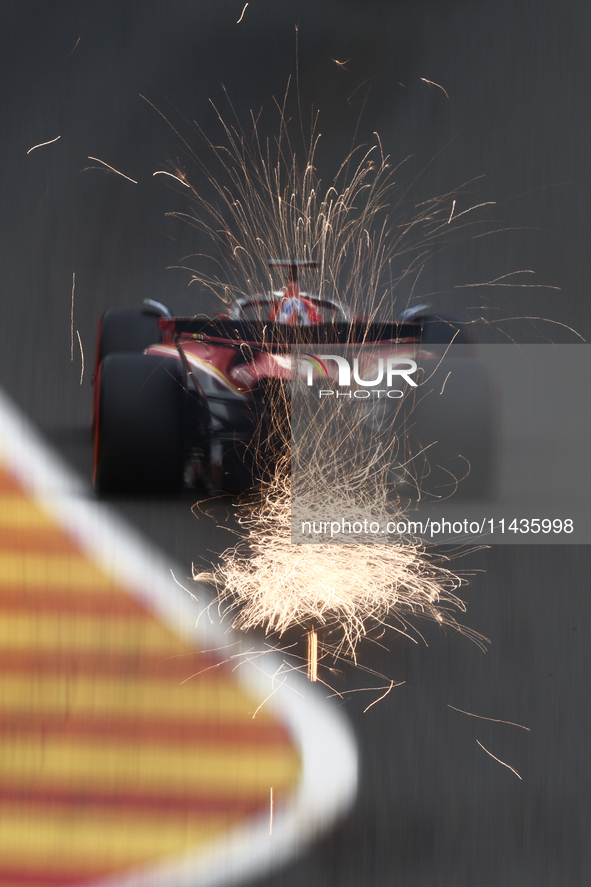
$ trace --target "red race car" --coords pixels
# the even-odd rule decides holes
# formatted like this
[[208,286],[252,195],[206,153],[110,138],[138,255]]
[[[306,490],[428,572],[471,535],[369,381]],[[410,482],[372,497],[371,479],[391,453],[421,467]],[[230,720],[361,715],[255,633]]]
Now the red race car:
[[[441,425],[434,433],[431,427],[445,416],[445,446],[453,458],[463,447],[463,457],[472,467],[462,489],[470,495],[481,495],[488,481],[491,428],[490,392],[486,372],[478,360],[441,359],[441,344],[463,344],[462,353],[473,357],[473,337],[461,320],[430,315],[423,308],[404,313],[395,322],[373,322],[351,317],[346,307],[336,301],[299,291],[297,273],[299,262],[290,260],[273,262],[286,266],[289,278],[283,290],[234,301],[225,315],[208,319],[173,317],[163,304],[148,299],[141,309],[110,309],[99,322],[94,383],[95,389],[93,422],[95,438],[94,485],[98,493],[168,493],[203,483],[208,490],[236,492],[252,486],[261,470],[261,447],[265,434],[265,415],[277,386],[282,386],[284,408],[289,411],[289,388],[294,373],[309,384],[320,379],[325,397],[334,396],[339,385],[352,385],[347,360],[337,354],[352,354],[353,378],[361,383],[353,396],[393,392],[375,388],[381,370],[384,380],[395,374],[400,389],[417,387],[411,372],[421,382],[421,368],[429,364],[428,378],[438,383],[449,375],[451,363],[470,370],[455,373],[460,389],[451,384],[446,396],[420,398],[412,424],[416,438],[423,441],[435,433],[441,447]],[[252,441],[257,436],[259,459],[254,459]],[[293,346],[298,346],[297,359],[292,360]]]

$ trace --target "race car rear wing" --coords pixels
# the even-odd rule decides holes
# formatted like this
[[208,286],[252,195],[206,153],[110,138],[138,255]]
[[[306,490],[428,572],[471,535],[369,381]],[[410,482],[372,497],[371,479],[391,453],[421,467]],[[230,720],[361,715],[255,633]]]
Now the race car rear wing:
[[265,321],[235,321],[224,318],[200,319],[181,317],[174,318],[160,317],[158,324],[163,333],[163,343],[172,344],[180,337],[203,341],[228,342],[234,344],[242,342],[265,346],[314,345],[335,345],[420,342],[423,327],[421,323],[388,323],[361,321],[337,322],[307,326],[295,326]]

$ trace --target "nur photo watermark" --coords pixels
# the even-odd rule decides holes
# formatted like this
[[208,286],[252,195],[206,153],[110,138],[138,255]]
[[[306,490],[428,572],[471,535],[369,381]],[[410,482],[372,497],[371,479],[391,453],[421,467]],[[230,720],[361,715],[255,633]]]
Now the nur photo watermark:
[[591,349],[585,345],[496,345],[425,348],[409,342],[395,341],[374,345],[324,346],[315,353],[303,347],[292,348],[292,542],[300,544],[394,544],[398,541],[501,544],[590,544],[591,520],[588,507],[591,494],[591,475],[586,468],[591,439],[588,392],[591,381]]

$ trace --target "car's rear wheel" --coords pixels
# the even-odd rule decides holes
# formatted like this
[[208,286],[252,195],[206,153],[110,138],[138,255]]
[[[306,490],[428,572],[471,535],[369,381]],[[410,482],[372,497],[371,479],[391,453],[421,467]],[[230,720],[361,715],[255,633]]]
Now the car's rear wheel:
[[109,309],[102,317],[99,326],[97,340],[97,368],[107,355],[115,353],[141,353],[151,345],[162,341],[162,334],[158,326],[159,315],[145,310],[132,308]]
[[183,484],[186,450],[185,431],[187,390],[185,375],[181,362],[173,358],[162,358],[137,354],[111,354],[106,357],[100,367],[97,382],[97,418],[95,432],[95,456],[94,487],[99,493],[167,493],[177,491]]
[[[103,314],[99,322],[97,334],[95,365],[93,380],[94,385],[100,367],[103,361],[108,355],[118,353],[141,353],[152,344],[156,344],[162,342],[162,334],[158,326],[159,315],[147,310],[130,308],[110,309]],[[97,403],[98,396],[95,388],[93,400],[91,428],[94,435],[96,429]]]

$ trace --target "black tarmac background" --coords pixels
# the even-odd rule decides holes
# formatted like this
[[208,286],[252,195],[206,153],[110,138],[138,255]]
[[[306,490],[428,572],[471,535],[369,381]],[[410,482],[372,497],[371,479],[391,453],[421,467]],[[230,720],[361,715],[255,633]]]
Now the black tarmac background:
[[[359,140],[377,130],[395,161],[414,154],[398,177],[415,181],[416,202],[481,175],[457,210],[491,199],[498,203],[489,212],[507,232],[474,240],[472,231],[453,249],[435,258],[419,281],[417,298],[436,291],[435,304],[494,318],[534,315],[567,324],[589,339],[589,250],[591,195],[588,149],[591,138],[591,7],[581,0],[482,0],[478,3],[453,0],[320,0],[252,0],[239,23],[243,0],[104,0],[100,3],[3,0],[0,4],[0,187],[2,214],[0,258],[4,343],[0,353],[0,382],[75,467],[89,475],[90,378],[96,321],[107,307],[136,304],[145,296],[164,300],[179,314],[212,309],[188,283],[189,273],[167,268],[206,248],[192,229],[163,215],[187,209],[186,198],[153,172],[173,159],[189,165],[182,142],[140,93],[194,138],[196,151],[203,151],[193,119],[213,138],[219,131],[209,98],[224,107],[223,83],[241,119],[282,92],[295,67],[295,25],[299,24],[299,59],[302,106],[320,108],[321,160],[328,167],[348,150],[364,101]],[[589,760],[589,556],[586,547],[525,547],[477,552],[458,560],[456,566],[477,571],[466,591],[467,623],[492,640],[486,655],[464,638],[425,627],[427,646],[390,638],[390,652],[371,647],[361,653],[364,663],[405,684],[363,715],[375,695],[352,693],[347,704],[361,744],[363,773],[358,804],[347,821],[294,865],[264,881],[265,885],[448,887],[539,887],[590,883],[591,767]],[[232,538],[207,517],[194,518],[187,496],[176,502],[118,502],[120,510],[189,572],[191,560],[215,556]],[[517,338],[576,342],[562,327],[523,321],[502,327]],[[463,287],[529,268],[546,288]],[[79,331],[86,359],[83,385],[77,334],[71,361],[71,295],[75,273],[74,329]],[[338,687],[348,691],[368,686],[364,674],[348,668]],[[526,726],[529,730],[459,714],[448,706]],[[101,171],[91,154],[138,182]],[[521,779],[480,749],[477,740],[520,773]],[[548,404],[549,421],[560,421],[560,404]],[[26,154],[31,147],[59,136],[59,141]],[[500,282],[534,283],[532,274]],[[575,466],[555,465],[549,471],[568,472]]]

